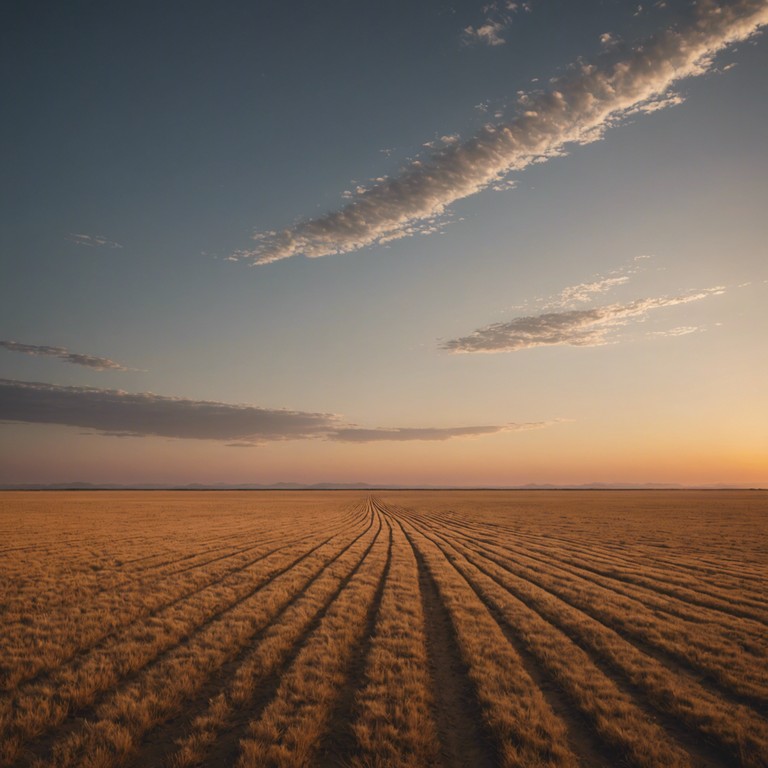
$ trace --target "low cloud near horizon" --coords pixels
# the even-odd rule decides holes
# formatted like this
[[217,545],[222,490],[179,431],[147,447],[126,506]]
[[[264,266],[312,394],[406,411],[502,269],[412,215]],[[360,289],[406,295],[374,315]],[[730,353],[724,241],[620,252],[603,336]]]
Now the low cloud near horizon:
[[[588,309],[576,309],[559,312],[547,312],[536,315],[518,317],[506,322],[493,323],[478,329],[466,336],[444,342],[440,348],[455,353],[489,353],[514,352],[535,347],[564,345],[575,346],[599,346],[612,343],[611,333],[633,321],[642,321],[652,311],[697,301],[713,296],[723,294],[725,289],[719,286],[680,296],[638,299],[624,304],[619,303]],[[665,335],[684,335],[670,331]]]
[[33,356],[47,356],[54,357],[68,363],[82,366],[101,371],[108,370],[128,371],[132,369],[119,363],[104,357],[71,352],[67,348],[54,346],[25,344],[14,341],[0,340],[0,348]]
[[452,203],[499,184],[508,173],[563,153],[564,146],[591,143],[601,138],[607,129],[631,115],[679,104],[681,97],[670,90],[676,83],[712,70],[714,56],[729,45],[752,37],[768,20],[768,0],[734,0],[726,3],[698,2],[687,26],[671,27],[629,49],[624,55],[609,49],[594,63],[578,62],[571,76],[553,81],[550,91],[521,96],[519,113],[509,122],[486,126],[472,138],[445,146],[426,160],[415,159],[394,177],[384,178],[368,189],[360,188],[352,201],[341,209],[278,231],[254,234],[255,246],[233,252],[229,260],[246,260],[254,264],[267,264],[302,254],[312,258],[353,251],[375,244],[382,244],[411,235],[437,231],[439,221]]
[[265,442],[298,439],[318,439],[343,442],[406,441],[418,440],[441,441],[453,438],[479,436],[503,432],[545,428],[557,421],[440,428],[363,428],[350,424],[335,414],[264,408],[254,406],[163,396],[150,393],[128,393],[123,391],[79,386],[66,386],[0,378],[0,421],[30,423],[56,424],[93,430],[100,434],[124,437],[160,437],[219,441],[240,446],[258,445]]
[[356,428],[345,428],[336,430],[332,439],[344,442],[403,441],[425,440],[430,441],[441,441],[458,437],[475,437],[503,432],[520,431],[527,431],[546,428],[563,420],[551,420],[538,422],[511,423],[499,426],[482,426],[447,428],[378,428],[374,429]]

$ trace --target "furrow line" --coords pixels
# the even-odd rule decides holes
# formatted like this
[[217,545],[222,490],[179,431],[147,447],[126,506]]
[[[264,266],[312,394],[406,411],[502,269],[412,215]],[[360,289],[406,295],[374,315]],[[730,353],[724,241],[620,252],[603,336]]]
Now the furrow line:
[[591,619],[615,632],[628,642],[654,655],[664,664],[667,658],[673,667],[688,671],[696,676],[706,675],[708,685],[724,696],[764,712],[768,703],[768,680],[755,675],[755,666],[761,667],[761,663],[750,654],[751,664],[745,659],[743,646],[729,641],[721,634],[703,633],[700,627],[689,628],[680,622],[662,621],[650,611],[643,610],[634,602],[627,600],[608,603],[599,591],[591,590],[578,583],[573,583],[547,569],[526,567],[520,561],[472,542],[471,548],[486,558],[492,560],[510,572],[554,596]]
[[[194,582],[191,587],[168,600],[166,594],[159,589],[162,579],[154,585],[159,588],[149,592],[149,603],[144,591],[135,591],[128,594],[136,600],[136,608],[123,617],[113,618],[109,606],[90,606],[84,615],[97,616],[102,619],[93,626],[69,623],[63,626],[71,634],[74,630],[76,644],[64,645],[58,636],[49,634],[42,641],[35,638],[35,655],[23,664],[20,659],[10,665],[2,684],[2,689],[11,690],[23,683],[29,685],[39,683],[65,665],[76,661],[101,648],[120,632],[126,630],[135,622],[155,617],[165,611],[247,569],[269,556],[294,543],[268,550],[208,581]],[[119,593],[112,595],[113,601],[119,601],[126,606]],[[17,636],[16,643],[28,646],[30,641],[24,642]],[[179,586],[172,583],[171,588]]]
[[[670,580],[670,570],[676,570],[669,566],[663,571],[650,577],[641,577],[643,582],[635,581],[632,573],[624,573],[617,569],[626,568],[635,572],[641,560],[643,569],[648,570],[648,560],[636,547],[637,557],[630,559],[610,551],[610,558],[605,557],[605,547],[562,539],[562,546],[553,547],[552,542],[558,540],[556,536],[548,534],[544,536],[517,531],[504,537],[505,544],[519,540],[518,548],[530,556],[532,552],[540,553],[541,557],[549,559],[562,553],[562,560],[575,568],[587,570],[602,576],[658,592],[659,584],[667,585]],[[702,597],[704,608],[725,613],[732,613],[728,595],[720,591],[714,592],[698,589],[692,585],[690,578],[674,581],[680,587]],[[727,589],[736,590],[758,611],[768,611],[768,602],[762,596],[762,592],[755,594],[745,589],[743,584],[733,583]],[[474,539],[496,543],[485,538],[490,534],[486,530],[481,537],[477,535],[477,527],[464,522],[448,521],[442,516],[431,514],[430,518],[454,528],[464,527]],[[761,614],[761,619],[748,613],[747,617],[766,625],[767,614]],[[673,589],[666,592],[669,596],[689,602],[688,597],[682,597]],[[521,543],[526,539],[535,539],[541,543],[526,547]],[[615,562],[616,569],[606,571],[605,564]],[[711,564],[704,575],[711,576],[713,571]],[[585,558],[584,553],[594,552],[591,559]],[[701,581],[701,574],[695,574],[696,581]],[[595,560],[599,561],[602,567],[595,565]]]
[[390,512],[392,519],[397,521],[406,537],[417,565],[419,590],[426,634],[426,650],[429,673],[433,716],[440,746],[441,765],[445,768],[493,768],[497,763],[495,751],[491,748],[492,737],[482,715],[473,684],[468,675],[468,666],[463,662],[450,615],[442,601],[435,582],[421,554],[413,544],[401,522]]
[[279,675],[279,670],[297,650],[292,646],[300,646],[306,634],[311,632],[331,603],[356,571],[372,546],[378,531],[373,530],[374,521],[371,517],[366,528],[348,543],[310,578],[302,591],[295,594],[274,616],[271,623],[260,631],[197,689],[194,699],[187,702],[182,714],[171,715],[168,720],[146,733],[137,753],[129,764],[142,768],[171,764],[175,766],[197,765],[205,759],[211,749],[223,748],[224,755],[218,754],[213,763],[219,765],[232,761],[236,756],[238,725],[242,726],[245,711],[252,715],[254,697],[264,695],[268,678]]
[[362,633],[351,646],[344,674],[344,683],[336,690],[336,700],[331,708],[324,734],[318,747],[315,766],[335,766],[349,764],[357,746],[353,725],[356,697],[364,686],[366,667],[384,592],[390,583],[390,573],[393,556],[394,537],[391,523],[377,509],[380,519],[386,524],[388,531],[388,542],[386,558],[383,571],[367,610]]
[[[647,701],[664,723],[682,738],[687,738],[686,745],[694,754],[703,742],[707,744],[707,753],[720,754],[723,766],[763,767],[768,755],[768,727],[763,719],[748,707],[723,701],[693,681],[679,676],[627,642],[611,629],[591,619],[550,593],[516,576],[501,566],[459,546],[468,563],[543,620],[562,633],[577,647],[588,653],[593,663],[641,701]],[[680,727],[697,735],[686,737]]]
[[580,761],[570,747],[564,725],[555,715],[525,669],[519,656],[507,642],[501,629],[485,605],[468,586],[467,580],[448,560],[436,544],[426,537],[405,515],[399,514],[399,518],[410,530],[408,537],[414,547],[422,556],[425,566],[434,580],[436,589],[451,618],[460,652],[482,713],[492,735],[488,742],[496,745],[495,765],[510,768],[522,766],[577,767]]
[[115,689],[94,710],[96,720],[76,722],[59,734],[54,743],[45,745],[42,756],[46,764],[54,768],[73,768],[94,754],[109,755],[106,765],[119,765],[135,750],[143,735],[175,710],[181,702],[192,696],[211,674],[269,624],[284,604],[304,589],[306,584],[338,548],[328,539],[280,569],[259,589],[231,609],[211,620],[193,636],[164,654],[139,674],[133,676]]
[[655,610],[661,610],[670,615],[699,624],[716,625],[720,632],[717,639],[721,641],[723,628],[727,628],[729,634],[737,645],[735,649],[738,654],[745,651],[764,657],[768,652],[768,641],[763,640],[764,628],[763,623],[753,619],[741,618],[710,607],[702,607],[694,608],[680,597],[661,594],[657,590],[622,581],[615,582],[611,577],[601,576],[592,569],[569,565],[565,561],[549,556],[533,554],[521,547],[512,545],[508,542],[501,543],[494,540],[460,532],[453,526],[453,532],[479,545],[484,544],[488,547],[502,550],[507,555],[516,554],[547,567],[559,569],[563,572],[576,577],[629,600],[636,601]]
[[387,519],[392,531],[392,553],[384,589],[366,662],[365,679],[356,692],[353,729],[357,746],[354,756],[345,760],[354,768],[370,768],[375,765],[384,768],[432,768],[438,764],[439,744],[433,715],[435,703],[431,695],[430,678],[428,670],[424,620],[421,604],[417,565],[414,554],[400,524],[377,505],[378,510]]
[[[284,548],[313,537],[309,534],[267,551],[220,574],[199,574],[208,581],[195,578],[190,585],[172,582],[166,590],[160,589],[164,578],[154,582],[152,590],[135,590],[128,593],[129,598],[128,605],[120,593],[113,594],[113,600],[118,600],[124,615],[113,618],[108,606],[98,608],[91,606],[85,616],[107,617],[92,625],[68,622],[62,626],[71,635],[73,631],[78,634],[65,646],[58,635],[35,642],[35,655],[24,664],[6,659],[7,669],[2,687],[7,690],[15,688],[21,683],[30,685],[42,682],[64,665],[82,660],[90,653],[102,649],[119,633],[124,631],[137,621],[144,621],[158,616],[162,613],[246,570],[262,560]],[[287,537],[283,536],[262,543],[257,549]],[[133,606],[129,600],[133,596]]]
[[[489,523],[480,523],[435,512],[424,514],[451,527],[460,525],[471,531],[475,539],[492,534],[498,536],[501,530],[504,541],[517,541],[521,546],[527,541],[529,546],[547,555],[559,548],[573,556],[577,552],[602,563],[613,562],[619,568],[636,569],[640,561],[645,569],[653,563],[653,571],[662,582],[666,583],[676,571],[681,574],[675,581],[682,586],[692,587],[692,577],[696,582],[716,574],[720,579],[729,574],[727,587],[750,595],[762,609],[768,609],[768,604],[761,588],[766,576],[741,572],[735,574],[721,564],[714,570],[710,559],[705,566],[686,566],[686,562],[680,560],[672,561],[668,558],[659,558],[640,545],[633,546],[634,558],[627,558],[625,546],[608,546],[591,540],[575,539],[560,536],[548,529],[546,534],[539,534],[518,528],[510,528]],[[757,582],[756,588],[744,586],[743,579]]]
[[[149,664],[162,658],[176,647],[185,643],[196,633],[247,600],[328,541],[327,538],[295,557],[288,546],[259,560],[261,567],[254,575],[258,581],[231,585],[220,584],[222,597],[213,594],[210,604],[201,598],[200,604],[191,606],[194,616],[187,617],[181,609],[191,612],[187,604],[172,607],[172,615],[154,617],[113,644],[108,644],[97,653],[89,655],[83,663],[70,670],[62,671],[37,685],[26,687],[9,701],[4,702],[0,715],[0,730],[4,737],[3,750],[0,754],[0,765],[12,761],[24,743],[49,731],[65,721],[87,713],[102,695],[117,684],[137,674]],[[267,561],[275,554],[281,554],[281,560],[273,564]]]
[[284,671],[290,667],[338,597],[362,567],[381,532],[381,518],[374,516],[378,528],[373,532],[373,521],[367,537],[324,575],[290,608],[280,620],[268,628],[259,644],[252,650],[238,669],[228,688],[210,699],[207,710],[193,721],[189,730],[177,743],[178,749],[168,757],[165,764],[180,768],[202,765],[218,768],[222,765],[233,765],[237,758],[241,739],[247,735],[249,725],[259,717],[275,696],[281,682]]
[[341,592],[281,679],[274,697],[249,725],[247,737],[241,740],[241,750],[236,765],[240,768],[273,768],[290,765],[313,765],[339,699],[339,691],[343,688],[355,650],[364,637],[371,604],[384,577],[390,548],[380,535],[360,569]]
[[[356,508],[347,512],[344,517],[333,526],[334,528],[343,529],[358,522],[359,512]],[[280,532],[273,541],[288,537],[290,537],[294,529],[293,524],[289,522],[285,524],[278,529]],[[218,558],[205,562],[207,563],[196,564],[171,572],[172,575],[207,564],[209,562],[215,562]],[[199,553],[191,555],[175,560],[173,564],[183,561],[183,560],[201,556]],[[221,538],[228,539],[232,539],[232,532],[226,534],[222,534]],[[247,551],[253,547],[249,546],[239,551]],[[204,555],[213,551],[209,549],[202,553]],[[259,533],[254,530],[254,534]],[[227,557],[227,554],[222,557]]]
[[627,694],[619,689],[592,664],[586,654],[568,640],[553,633],[552,628],[530,611],[521,614],[504,594],[495,593],[492,587],[478,580],[477,573],[445,539],[441,545],[434,540],[441,537],[433,531],[430,539],[463,578],[471,591],[500,625],[509,644],[518,653],[525,664],[526,670],[563,724],[568,741],[582,766],[596,766],[629,765],[635,768],[688,768],[692,765],[689,755],[667,736]]
[[[550,671],[542,667],[539,661],[520,639],[516,631],[492,602],[488,601],[472,582],[468,578],[468,583],[479,599],[483,601],[502,630],[508,642],[520,657],[526,671],[541,692],[553,712],[562,722],[566,731],[568,743],[583,768],[610,768],[623,762],[625,756],[623,752],[600,738],[591,721],[570,699],[562,690],[559,681]],[[425,530],[423,526],[419,526],[426,537],[436,544],[435,535],[430,536]],[[450,559],[443,546],[438,544],[446,556]],[[466,762],[458,762],[456,766],[468,765]]]

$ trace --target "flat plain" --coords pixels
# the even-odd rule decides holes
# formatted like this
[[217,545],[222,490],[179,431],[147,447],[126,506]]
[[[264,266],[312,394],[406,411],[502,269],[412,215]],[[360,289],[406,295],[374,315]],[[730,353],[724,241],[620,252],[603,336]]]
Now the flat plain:
[[234,492],[5,492],[0,495],[0,766],[173,767],[193,766],[508,767],[764,768],[768,763],[768,491],[387,491],[369,493],[348,491]]

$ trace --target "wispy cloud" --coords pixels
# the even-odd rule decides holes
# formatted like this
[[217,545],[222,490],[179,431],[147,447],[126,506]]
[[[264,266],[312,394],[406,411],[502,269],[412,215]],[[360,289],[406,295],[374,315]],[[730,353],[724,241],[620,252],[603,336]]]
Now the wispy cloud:
[[462,41],[465,45],[469,45],[477,43],[483,43],[489,46],[495,46],[502,45],[506,42],[502,34],[509,24],[497,20],[488,20],[477,27],[469,26],[465,28],[462,34]]
[[312,258],[347,252],[430,230],[451,204],[499,182],[506,174],[562,153],[565,144],[582,144],[598,140],[608,128],[636,110],[648,111],[677,101],[668,92],[675,83],[711,70],[714,55],[730,44],[748,38],[768,21],[768,0],[736,0],[719,4],[709,0],[698,3],[692,22],[687,27],[671,28],[620,55],[607,50],[595,63],[578,63],[572,75],[554,82],[551,91],[521,96],[519,114],[509,122],[487,126],[469,140],[444,147],[427,160],[415,159],[398,174],[363,191],[342,209],[279,231],[270,231],[254,235],[255,246],[235,252],[231,257],[262,265],[301,254]]
[[698,332],[703,330],[703,328],[699,326],[680,326],[671,329],[651,332],[650,336],[659,337],[677,337]]
[[502,0],[483,5],[484,21],[477,26],[467,26],[463,31],[461,37],[462,44],[467,46],[477,44],[484,44],[492,47],[502,45],[506,42],[503,34],[511,24],[515,14],[522,10],[530,11],[531,7],[529,2],[513,2],[509,0]]
[[597,280],[567,287],[559,294],[554,303],[565,306],[577,303],[585,303],[591,301],[596,294],[601,294],[609,291],[618,286],[628,283],[631,278],[627,275],[620,275],[622,276],[601,278]]
[[696,301],[724,293],[724,287],[715,287],[680,296],[639,299],[625,304],[616,303],[598,308],[545,313],[532,316],[519,317],[507,322],[490,324],[475,331],[467,336],[447,341],[441,345],[443,349],[456,353],[480,353],[513,352],[541,346],[569,345],[574,346],[597,346],[609,343],[613,340],[613,332],[631,322],[644,320],[650,312]]
[[263,408],[252,405],[193,400],[147,393],[133,393],[117,390],[0,379],[0,421],[56,424],[88,429],[100,434],[124,437],[160,437],[219,441],[240,447],[272,441],[299,439],[316,439],[346,442],[434,440],[478,436],[507,431],[542,428],[556,422],[549,422],[444,428],[384,428],[366,429],[349,423],[336,414]]
[[608,274],[596,274],[586,281],[566,287],[556,294],[537,298],[514,307],[517,310],[526,310],[530,311],[534,308],[541,312],[576,308],[580,305],[593,301],[596,296],[600,296],[629,283],[633,277],[645,270],[645,261],[652,257],[645,255],[635,257],[629,264],[625,264],[613,269]]
[[63,347],[25,344],[14,341],[0,340],[0,348],[33,356],[49,356],[57,358],[65,362],[90,368],[96,370],[116,370],[123,371],[134,370],[107,358],[79,353],[74,353]]
[[76,244],[91,247],[123,248],[123,246],[118,243],[100,235],[94,235],[79,233],[69,233],[66,239]]
[[620,44],[620,38],[613,33],[609,32],[600,35],[600,44],[606,48],[612,48]]

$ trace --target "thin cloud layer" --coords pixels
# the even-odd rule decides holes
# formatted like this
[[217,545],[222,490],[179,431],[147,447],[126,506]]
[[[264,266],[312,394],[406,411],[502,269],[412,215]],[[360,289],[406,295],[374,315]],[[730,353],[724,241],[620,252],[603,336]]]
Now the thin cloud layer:
[[114,435],[133,436],[159,436],[163,437],[253,442],[321,436],[339,425],[337,417],[330,414],[265,409],[257,407],[162,396],[151,393],[130,394],[125,391],[1,379],[0,384],[0,419],[20,422],[57,424],[84,428]]
[[585,303],[591,301],[594,295],[604,293],[629,282],[630,277],[626,275],[603,278],[594,281],[568,287],[563,290],[557,298],[556,303],[564,306],[576,303]]
[[598,140],[607,128],[638,111],[649,111],[678,102],[680,97],[668,95],[673,84],[711,70],[713,56],[730,44],[749,38],[768,22],[768,0],[735,0],[718,4],[709,0],[698,2],[691,24],[684,28],[667,29],[656,37],[637,46],[622,58],[608,51],[595,64],[581,63],[573,76],[555,82],[551,91],[521,98],[521,113],[508,123],[487,127],[467,141],[442,148],[427,161],[415,160],[400,173],[358,193],[354,200],[341,209],[286,229],[257,234],[255,247],[235,252],[230,258],[265,264],[301,254],[311,258],[352,251],[433,229],[436,221],[452,203],[498,183],[508,172],[521,170],[534,162],[561,154],[565,144],[582,144]]
[[701,327],[697,326],[682,326],[663,331],[655,331],[650,334],[655,337],[677,337],[699,332],[705,329]]
[[160,437],[219,441],[238,446],[258,445],[265,442],[298,439],[318,439],[346,442],[444,440],[456,437],[478,436],[506,431],[541,428],[555,422],[447,428],[386,428],[366,429],[350,425],[334,414],[306,412],[163,396],[150,393],[130,393],[114,390],[0,379],[0,421],[65,425],[94,431],[101,434],[124,437]]
[[451,428],[380,428],[376,429],[350,428],[336,430],[333,435],[334,440],[349,442],[395,441],[411,441],[418,440],[443,441],[457,437],[473,437],[512,431],[525,431],[545,428],[557,422],[553,420],[544,422],[513,423],[500,426],[478,426]]
[[131,369],[115,361],[102,357],[71,352],[66,348],[42,345],[31,345],[12,341],[0,340],[0,348],[33,356],[49,356],[57,358],[65,362],[90,368],[94,370],[112,370],[127,371]]
[[81,233],[70,233],[67,237],[68,240],[78,245],[93,247],[122,248],[123,246],[118,243],[100,235],[92,235]]
[[542,346],[568,345],[573,346],[597,346],[610,343],[613,331],[633,321],[642,320],[652,311],[701,300],[707,297],[724,293],[724,287],[716,287],[683,296],[639,299],[625,304],[613,304],[597,308],[548,313],[516,318],[508,322],[496,323],[481,328],[467,336],[447,341],[442,345],[443,349],[456,353],[484,353],[511,352]]

